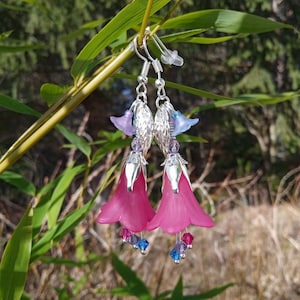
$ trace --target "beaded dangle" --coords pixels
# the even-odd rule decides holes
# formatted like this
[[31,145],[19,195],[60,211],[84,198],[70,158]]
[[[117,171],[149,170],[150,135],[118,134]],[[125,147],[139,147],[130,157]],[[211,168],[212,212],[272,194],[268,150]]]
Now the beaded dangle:
[[147,195],[146,176],[146,161],[145,157],[151,144],[153,137],[153,118],[152,113],[147,104],[147,88],[148,74],[151,63],[138,52],[136,38],[133,42],[134,49],[136,53],[144,62],[142,70],[138,78],[138,84],[136,88],[136,98],[129,109],[120,117],[111,116],[110,119],[114,126],[129,136],[134,136],[131,145],[131,151],[127,158],[116,190],[109,202],[103,206],[101,211],[97,219],[98,223],[112,223],[118,221],[124,226],[119,233],[122,241],[127,243],[140,250],[142,254],[145,254],[149,243],[141,234],[140,238],[136,233],[144,231],[146,228],[147,222],[151,220],[155,213],[150,204]]
[[[187,169],[186,167],[187,163],[181,156],[179,152],[180,145],[176,138],[176,136],[188,130],[200,120],[185,117],[180,111],[175,110],[165,90],[165,82],[161,75],[163,69],[158,59],[153,59],[145,46],[145,51],[157,75],[155,83],[157,90],[156,106],[157,110],[154,119],[154,136],[159,146],[165,157],[165,161],[163,163],[164,171],[161,202],[156,214],[148,224],[146,229],[151,230],[159,227],[165,232],[171,234],[176,234],[176,243],[174,247],[170,252],[171,257],[175,263],[179,263],[182,258],[185,258],[187,250],[192,248],[193,235],[185,230],[191,224],[206,227],[210,227],[214,225],[212,219],[203,211],[194,195],[192,191]],[[175,60],[172,57],[171,62],[176,62],[179,66],[184,62],[179,59]],[[168,61],[164,55],[164,61]],[[176,51],[175,55],[178,55]]]

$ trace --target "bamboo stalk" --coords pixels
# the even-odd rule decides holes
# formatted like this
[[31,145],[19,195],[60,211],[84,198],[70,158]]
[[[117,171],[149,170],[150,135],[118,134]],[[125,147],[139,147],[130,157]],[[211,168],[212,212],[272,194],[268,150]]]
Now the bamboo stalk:
[[127,48],[123,50],[120,54],[111,60],[109,64],[106,64],[96,76],[90,79],[79,86],[74,88],[60,99],[57,104],[55,104],[30,127],[10,148],[0,159],[0,174],[8,168],[25,153],[62,120],[77,106],[88,96],[104,81],[118,69],[132,54],[132,50],[129,45]]
[[148,24],[149,16],[150,18],[151,9],[153,5],[153,0],[148,0],[147,6],[145,12],[142,23],[141,25],[139,34],[137,42],[138,42],[138,45],[142,45],[143,39],[145,34],[145,30]]

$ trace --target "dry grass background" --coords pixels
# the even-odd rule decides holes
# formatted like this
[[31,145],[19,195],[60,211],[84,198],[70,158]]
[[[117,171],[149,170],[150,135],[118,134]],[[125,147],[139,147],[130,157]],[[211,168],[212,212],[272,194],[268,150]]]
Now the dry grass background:
[[[93,224],[95,215],[91,214],[83,223],[81,227],[88,251],[93,251],[100,255],[107,255],[112,249],[126,263],[131,266],[150,288],[153,294],[174,288],[179,276],[182,275],[186,294],[192,294],[206,291],[216,286],[231,282],[236,284],[214,299],[221,300],[252,300],[256,299],[289,300],[300,299],[300,208],[289,204],[283,204],[271,207],[267,205],[253,206],[240,206],[222,213],[216,218],[216,227],[212,229],[190,228],[195,237],[193,249],[189,251],[187,257],[178,265],[174,264],[168,256],[169,249],[174,245],[174,237],[166,235],[159,230],[148,236],[151,246],[147,255],[143,256],[128,245],[121,245],[118,238],[118,230],[116,226],[97,225]],[[59,266],[52,264],[47,265],[38,263],[34,264],[28,279],[27,290],[34,299],[58,299],[55,289],[65,289],[70,292],[79,289],[71,299],[124,299],[97,293],[102,289],[110,289],[124,283],[114,271],[108,259],[100,259],[84,267]],[[52,255],[71,259],[74,251],[73,239],[68,238],[52,251]],[[131,296],[125,299],[136,299]]]

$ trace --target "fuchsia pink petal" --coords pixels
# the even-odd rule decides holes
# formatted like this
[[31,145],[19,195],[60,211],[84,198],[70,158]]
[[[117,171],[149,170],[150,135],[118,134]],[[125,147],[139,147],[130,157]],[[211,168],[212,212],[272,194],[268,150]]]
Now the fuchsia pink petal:
[[103,205],[102,209],[100,213],[97,218],[97,222],[101,224],[110,224],[119,221],[124,227],[133,232],[140,232],[146,229],[146,225],[148,221],[152,219],[155,213],[150,205],[145,188],[145,179],[142,171],[138,176],[133,186],[133,191],[127,191],[127,182],[126,178],[125,171],[123,170],[116,190],[109,202]]
[[165,232],[170,234],[174,234],[182,231],[191,224],[202,227],[214,227],[214,222],[210,216],[206,214],[200,206],[192,191],[188,180],[182,172],[179,181],[179,193],[174,193],[170,182],[166,173],[164,175],[164,183],[162,197],[157,213],[147,225],[147,230],[153,230],[159,227]]

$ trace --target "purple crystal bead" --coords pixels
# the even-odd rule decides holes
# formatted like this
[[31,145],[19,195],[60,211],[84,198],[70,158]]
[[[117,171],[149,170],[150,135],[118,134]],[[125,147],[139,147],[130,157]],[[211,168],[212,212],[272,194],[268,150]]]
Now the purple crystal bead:
[[179,263],[181,258],[180,253],[176,247],[174,248],[170,251],[170,256],[177,265]]
[[176,248],[179,253],[180,255],[180,258],[185,258],[186,256],[187,245],[182,241],[180,241],[176,243],[175,250]]
[[136,246],[136,245],[140,239],[140,237],[136,236],[138,235],[132,234],[127,241],[129,244],[133,245],[134,248],[138,248],[138,246]]
[[178,141],[175,138],[171,139],[171,140],[169,144],[169,153],[175,154],[179,152],[180,145]]
[[135,246],[140,249],[140,250],[142,254],[145,254],[147,248],[149,244],[149,243],[146,239],[142,238],[140,239],[139,239]]
[[131,147],[134,153],[135,152],[140,152],[142,151],[142,147],[140,143],[138,138],[136,137],[132,140],[131,145]]
[[190,233],[184,233],[182,236],[181,240],[186,244],[189,249],[193,248],[192,247],[192,243],[194,239],[193,235]]
[[128,242],[128,241],[132,234],[127,228],[122,228],[119,235],[120,235],[120,236],[124,242]]

